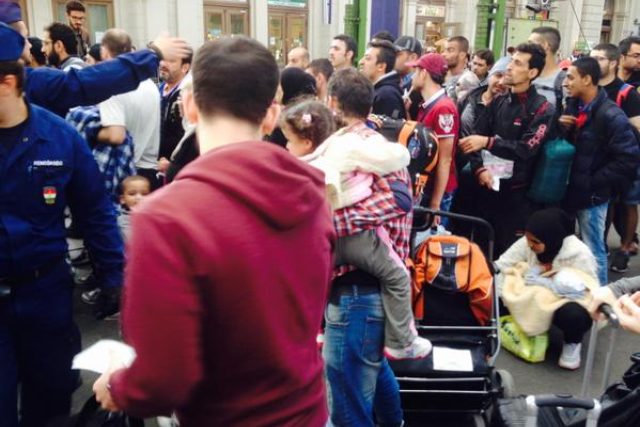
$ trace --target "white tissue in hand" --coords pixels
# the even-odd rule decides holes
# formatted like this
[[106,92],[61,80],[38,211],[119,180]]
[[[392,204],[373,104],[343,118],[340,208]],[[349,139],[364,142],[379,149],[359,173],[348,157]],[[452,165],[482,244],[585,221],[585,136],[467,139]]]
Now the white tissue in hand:
[[113,368],[124,368],[131,365],[136,356],[133,348],[121,342],[110,340],[101,340],[79,353],[74,358],[72,364],[72,369],[90,370],[101,374]]

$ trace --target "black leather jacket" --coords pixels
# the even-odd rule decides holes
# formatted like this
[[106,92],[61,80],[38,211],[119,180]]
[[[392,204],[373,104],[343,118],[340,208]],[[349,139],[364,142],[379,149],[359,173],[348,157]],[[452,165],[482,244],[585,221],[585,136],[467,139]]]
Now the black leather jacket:
[[[548,136],[550,122],[556,109],[531,86],[526,92],[518,94],[509,93],[495,98],[487,107],[481,111],[476,123],[475,134],[489,136],[490,141],[486,148],[493,154],[505,159],[514,161],[514,169],[512,178],[507,180],[501,180],[501,188],[518,189],[526,189],[530,184],[539,149]],[[477,175],[484,169],[480,152],[475,152],[470,157],[472,171]]]

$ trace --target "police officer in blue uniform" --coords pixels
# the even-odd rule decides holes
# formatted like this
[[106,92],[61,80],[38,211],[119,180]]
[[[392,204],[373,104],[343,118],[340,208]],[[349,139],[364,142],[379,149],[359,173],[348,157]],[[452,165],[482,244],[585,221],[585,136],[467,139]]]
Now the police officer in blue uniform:
[[[84,235],[107,295],[117,298],[122,282],[123,244],[117,228],[115,212],[96,164],[86,143],[76,131],[59,117],[26,101],[23,95],[24,69],[19,59],[25,43],[24,37],[5,24],[0,23],[0,146],[0,426],[5,427],[45,427],[54,417],[67,415],[70,409],[71,395],[78,382],[77,371],[70,370],[72,358],[80,349],[80,335],[72,317],[72,280],[65,256],[67,251],[63,210],[68,205]],[[18,411],[18,386],[20,386],[20,407]]]

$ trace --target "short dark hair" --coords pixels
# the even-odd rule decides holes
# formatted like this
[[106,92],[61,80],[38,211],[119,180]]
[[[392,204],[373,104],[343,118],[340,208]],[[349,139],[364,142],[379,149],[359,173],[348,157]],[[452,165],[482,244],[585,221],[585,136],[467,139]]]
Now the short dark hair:
[[19,61],[0,61],[0,78],[3,78],[7,76],[12,75],[16,77],[17,82],[16,86],[19,92],[21,93],[23,89],[25,76],[24,75],[24,65]]
[[468,39],[462,36],[455,36],[448,39],[446,40],[449,42],[456,42],[459,46],[460,50],[468,54],[469,52],[469,43]]
[[543,49],[540,45],[533,43],[522,43],[516,47],[516,52],[518,52],[530,54],[530,58],[528,62],[529,69],[537,69],[538,73],[534,79],[538,77],[544,68],[546,60],[546,55]]
[[41,39],[37,37],[28,37],[29,43],[30,41],[31,47],[30,52],[33,58],[36,60],[38,64],[43,65],[47,63],[47,60],[45,55],[42,51],[43,44]]
[[193,61],[193,58],[194,54],[193,49],[189,46],[188,45],[187,50],[188,52],[186,57],[181,58],[181,64],[187,64],[191,65]]
[[120,29],[113,28],[106,31],[101,41],[101,45],[105,47],[109,51],[112,56],[117,56],[122,54],[127,53],[132,51],[133,47],[132,41],[128,33]]
[[272,54],[260,42],[241,36],[207,42],[196,52],[193,68],[193,93],[197,107],[205,117],[221,113],[259,125],[266,114],[269,107],[273,101],[279,81],[279,73],[278,66]]
[[560,33],[556,28],[550,27],[546,27],[542,26],[544,27],[539,27],[532,30],[532,33],[538,34],[545,38],[546,41],[549,45],[551,52],[555,54],[559,49],[561,41],[561,37]]
[[474,56],[476,56],[483,60],[487,63],[487,66],[491,67],[495,62],[495,58],[493,53],[494,52],[489,49],[480,49],[474,53]]
[[52,44],[58,41],[62,42],[66,52],[70,55],[77,55],[77,43],[73,29],[67,25],[60,23],[54,23],[45,28],[49,35]]
[[618,46],[622,55],[627,55],[630,49],[632,44],[640,44],[640,37],[636,36],[630,36],[620,41],[619,46]]
[[581,57],[573,62],[571,65],[575,67],[579,74],[583,77],[587,75],[591,77],[593,85],[597,86],[599,81],[601,77],[601,71],[598,62],[595,58],[589,57]]
[[431,73],[427,70],[425,70],[429,75],[432,81],[438,85],[442,86],[444,84],[445,80],[446,74],[433,74]]
[[328,84],[328,95],[336,98],[339,108],[344,114],[362,119],[366,119],[372,107],[374,95],[374,89],[372,84],[363,74],[352,68],[335,71]]
[[334,70],[330,61],[326,58],[320,58],[312,61],[307,68],[311,70],[313,74],[322,73],[328,82]]
[[66,4],[66,14],[68,15],[73,11],[87,12],[85,7],[84,4],[79,1],[75,1],[71,0],[73,1],[68,1]]
[[619,61],[621,56],[620,49],[616,45],[609,43],[601,43],[592,48],[592,50],[600,50],[604,52],[606,57],[609,61]]
[[373,35],[371,38],[372,42],[374,40],[383,41],[381,40],[388,41],[392,44],[394,43],[395,39],[389,30],[382,30]]
[[353,52],[353,58],[354,60],[357,54],[357,44],[355,40],[350,36],[345,34],[341,34],[334,37],[333,36],[333,40],[339,40],[345,43],[346,47],[346,52],[350,51]]
[[286,108],[283,113],[280,120],[281,126],[286,123],[297,136],[311,141],[314,149],[327,139],[335,130],[336,124],[331,111],[322,103],[314,99],[306,98],[293,103]]
[[393,43],[386,40],[377,40],[369,43],[369,47],[378,49],[376,64],[385,63],[385,74],[391,71],[395,68],[396,52]]
[[149,180],[145,177],[141,175],[130,175],[125,178],[120,184],[119,189],[119,193],[120,195],[124,194],[125,189],[126,187],[129,183],[137,181],[144,182],[150,187],[151,185]]

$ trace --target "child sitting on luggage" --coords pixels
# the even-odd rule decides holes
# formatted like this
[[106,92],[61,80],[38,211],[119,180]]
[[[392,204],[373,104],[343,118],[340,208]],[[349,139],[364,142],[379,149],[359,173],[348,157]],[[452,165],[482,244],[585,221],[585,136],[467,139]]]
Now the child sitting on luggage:
[[127,242],[130,232],[130,216],[131,212],[134,208],[143,198],[149,194],[151,190],[149,181],[145,177],[138,175],[133,175],[124,179],[121,185],[121,193],[119,198],[120,202],[120,211],[118,217],[118,224],[124,242]]
[[[330,110],[319,101],[306,100],[286,108],[281,120],[281,128],[288,141],[287,148],[292,154],[324,171],[328,198],[333,209],[337,210],[364,200],[372,196],[373,175],[383,176],[406,167],[409,162],[409,154],[404,146],[383,141],[350,140],[346,135],[335,134],[331,136],[334,129],[334,119]],[[432,347],[429,341],[417,335],[410,303],[410,279],[403,262],[393,249],[388,235],[384,227],[373,227],[368,231],[338,238],[335,250],[335,266],[352,265],[380,279],[381,292],[385,315],[385,354],[392,359],[422,358],[429,354]]]

